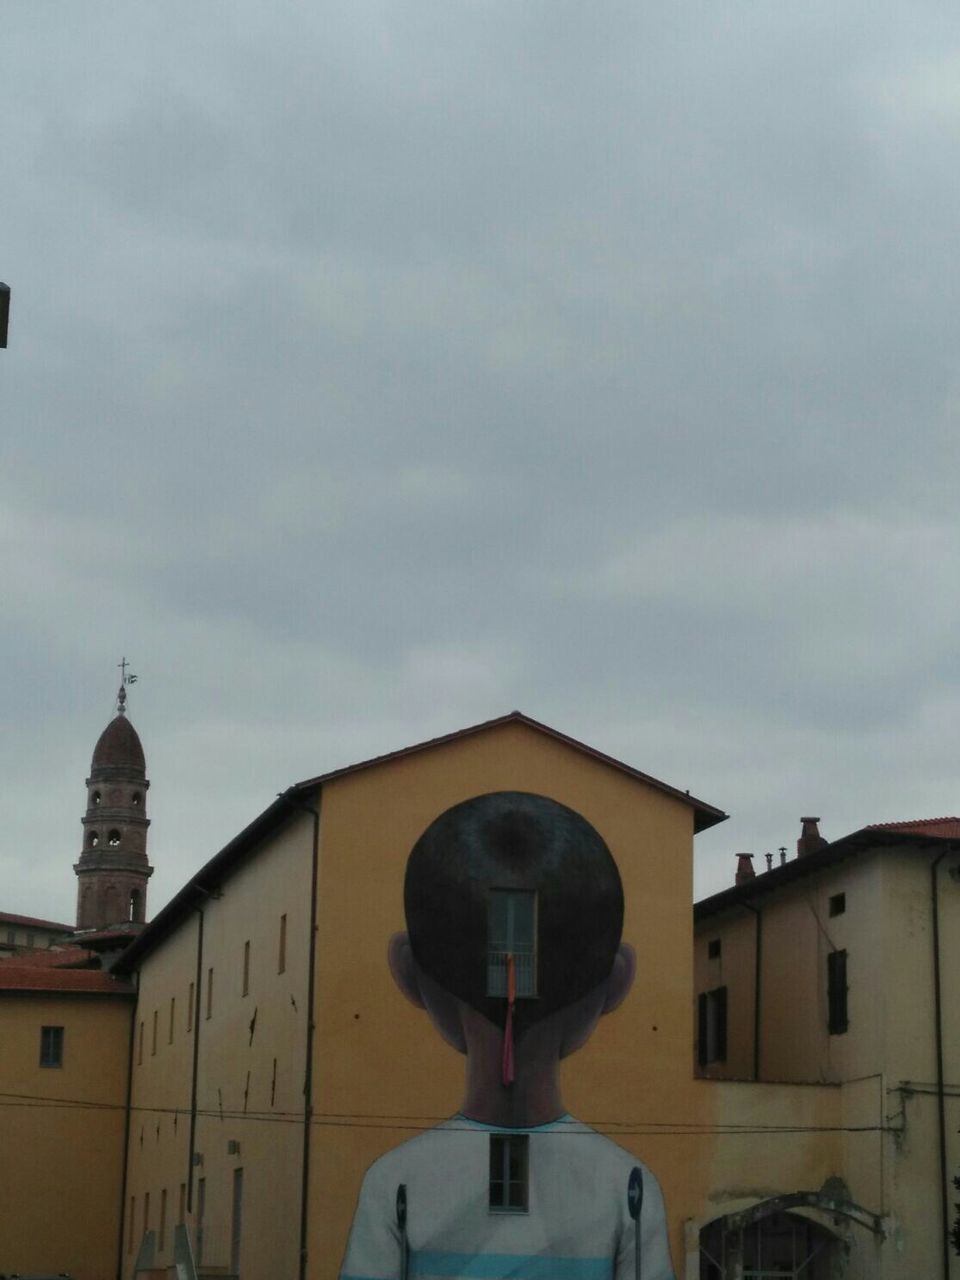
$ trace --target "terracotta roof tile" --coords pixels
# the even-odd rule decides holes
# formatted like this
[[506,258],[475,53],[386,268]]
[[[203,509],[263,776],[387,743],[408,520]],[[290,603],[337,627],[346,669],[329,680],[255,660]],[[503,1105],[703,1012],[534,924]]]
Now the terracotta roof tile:
[[0,958],[0,971],[6,967],[31,968],[76,968],[96,960],[95,953],[82,947],[74,946],[67,946],[60,948],[37,949],[17,952],[8,957]]
[[15,925],[40,928],[68,933],[73,932],[73,925],[41,919],[13,913],[0,912],[0,925]]
[[864,829],[870,831],[889,831],[895,833],[912,834],[950,839],[960,839],[960,817],[943,817],[927,819],[870,824]]
[[25,991],[123,995],[134,993],[132,985],[100,970],[50,968],[42,966],[17,966],[6,963],[0,967],[0,991]]

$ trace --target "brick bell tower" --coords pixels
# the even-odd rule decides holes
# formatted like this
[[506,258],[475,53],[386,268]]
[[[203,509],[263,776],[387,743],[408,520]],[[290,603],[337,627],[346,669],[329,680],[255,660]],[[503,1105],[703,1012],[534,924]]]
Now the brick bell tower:
[[146,798],[149,782],[146,778],[144,752],[138,735],[126,715],[126,685],[136,678],[126,676],[126,661],[122,665],[123,677],[117,700],[117,714],[98,738],[93,754],[87,786],[87,808],[83,820],[83,849],[74,868],[78,878],[77,930],[104,929],[114,926],[141,926],[145,923],[147,882],[153,872],[146,855],[147,827]]

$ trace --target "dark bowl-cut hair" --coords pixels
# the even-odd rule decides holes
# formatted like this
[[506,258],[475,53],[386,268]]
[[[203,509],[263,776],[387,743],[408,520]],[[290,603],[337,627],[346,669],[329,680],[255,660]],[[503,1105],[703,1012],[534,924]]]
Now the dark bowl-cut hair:
[[488,923],[491,889],[524,891],[536,893],[536,997],[517,999],[515,1013],[516,1032],[582,997],[609,976],[620,943],[623,918],[623,891],[616,863],[601,836],[581,815],[555,800],[525,792],[496,792],[475,797],[446,810],[423,832],[409,855],[404,886],[405,912],[412,953],[419,967],[441,986],[498,1024],[505,1018],[506,999],[487,995]]

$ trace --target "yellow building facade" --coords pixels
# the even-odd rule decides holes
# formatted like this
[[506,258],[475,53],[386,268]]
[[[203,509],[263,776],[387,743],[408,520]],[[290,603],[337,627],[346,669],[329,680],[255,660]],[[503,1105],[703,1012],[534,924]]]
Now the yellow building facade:
[[[844,1203],[840,1211],[814,1215],[837,1243],[832,1250],[844,1275],[892,1280],[960,1277],[960,1261],[948,1240],[954,1212],[951,1178],[960,1171],[960,1025],[956,976],[960,959],[960,822],[952,819],[871,827],[807,852],[788,862],[696,905],[695,978],[699,1015],[698,1073],[718,1083],[718,1099],[759,1099],[791,1086],[817,1098],[824,1114],[832,1114],[831,1135],[812,1133],[814,1146],[830,1154],[826,1195]],[[791,1183],[788,1168],[774,1168],[761,1184],[756,1178],[755,1144],[739,1158],[727,1142],[723,1178],[714,1173],[715,1197],[735,1236],[742,1208],[800,1190]],[[775,1105],[772,1113],[782,1126],[790,1124],[794,1112]],[[721,1196],[724,1186],[752,1188],[751,1197]],[[712,1022],[718,1004],[725,1010],[725,1035]]]
[[97,971],[44,969],[4,961],[0,966],[0,1129],[4,1159],[0,1208],[0,1274],[67,1272],[75,1280],[100,1280],[117,1274],[125,1133],[129,1044],[134,992],[127,985]]

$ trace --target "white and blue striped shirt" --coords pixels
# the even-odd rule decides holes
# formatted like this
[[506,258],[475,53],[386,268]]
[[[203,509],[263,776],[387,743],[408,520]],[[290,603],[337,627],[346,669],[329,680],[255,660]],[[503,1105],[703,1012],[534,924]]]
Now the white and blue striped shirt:
[[[531,1129],[505,1129],[484,1125],[458,1115],[385,1154],[370,1167],[364,1179],[341,1273],[341,1280],[401,1280],[404,1239],[395,1213],[398,1187],[406,1187],[407,1280],[675,1280],[670,1258],[662,1193],[654,1175],[630,1153],[569,1116]],[[490,1134],[528,1135],[528,1190],[526,1210],[499,1210],[490,1206]],[[628,1181],[634,1168],[641,1170],[643,1189],[639,1255],[627,1198]]]

